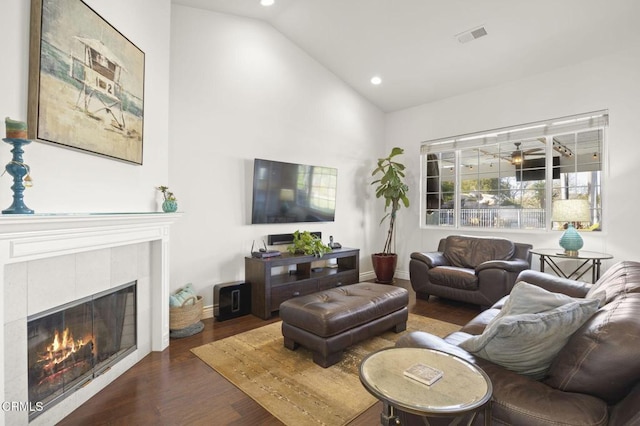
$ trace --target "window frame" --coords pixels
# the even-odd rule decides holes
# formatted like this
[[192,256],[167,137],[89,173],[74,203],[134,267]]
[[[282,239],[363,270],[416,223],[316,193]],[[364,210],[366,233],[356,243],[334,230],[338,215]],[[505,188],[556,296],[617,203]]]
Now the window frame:
[[[605,179],[607,132],[609,118],[608,109],[485,131],[426,141],[422,142],[420,153],[420,229],[488,230],[495,232],[548,231],[560,229],[552,220],[553,199],[561,199],[571,193],[575,197],[592,197],[591,212],[592,219],[597,222],[597,230],[603,230],[603,199]],[[544,219],[537,218],[537,227],[530,228],[522,225],[521,217],[527,213],[527,209],[522,207],[522,203],[513,210],[519,226],[512,227],[497,225],[489,218],[487,224],[468,225],[462,222],[464,211],[462,204],[462,177],[472,175],[462,170],[467,166],[462,159],[471,158],[473,152],[491,155],[498,160],[505,160],[505,155],[515,155],[515,151],[510,152],[508,148],[513,147],[516,142],[533,141],[535,138],[544,144],[544,152],[540,154],[544,160],[544,179],[537,180],[544,183],[544,197],[539,208]],[[446,192],[449,198],[453,195],[453,208],[443,209],[443,164],[440,160],[443,155],[447,155],[447,170],[452,167],[454,172],[444,182],[453,182],[453,194]],[[585,171],[591,171],[587,186],[588,194],[579,196],[577,185],[563,188],[564,193],[560,195],[559,181],[564,182],[564,176],[585,179]],[[580,134],[586,135],[597,130],[596,139],[598,144],[593,153],[593,161],[584,160],[588,142],[578,142]],[[435,164],[438,169],[437,180],[438,201],[434,200],[433,166],[433,155],[439,160]],[[509,178],[498,170],[495,194],[499,199],[503,194],[500,186],[503,178]],[[433,210],[434,201],[438,204],[438,217],[429,224],[429,216]],[[571,148],[576,152],[573,168],[566,157],[561,165],[558,158],[572,156]],[[505,187],[505,191],[525,192],[522,183],[517,191],[511,186]],[[453,215],[451,223],[443,223],[442,214]],[[562,145],[558,140],[567,140],[573,136],[573,144]],[[480,182],[482,163],[478,160],[478,182]],[[496,210],[503,211],[504,205],[500,204]],[[557,175],[565,175],[561,178],[552,179]],[[561,174],[561,169],[570,169]],[[513,171],[513,156],[511,166]]]

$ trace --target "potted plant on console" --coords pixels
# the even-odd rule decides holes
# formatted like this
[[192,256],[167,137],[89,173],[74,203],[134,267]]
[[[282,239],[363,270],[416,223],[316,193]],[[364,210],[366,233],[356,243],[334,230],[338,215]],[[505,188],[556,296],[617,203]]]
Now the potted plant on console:
[[293,244],[287,247],[288,252],[292,254],[298,254],[313,255],[316,257],[321,257],[326,253],[333,251],[329,246],[324,244],[321,239],[307,231],[300,232],[298,230],[293,233]]
[[[377,278],[377,282],[382,283],[392,283],[397,261],[397,254],[391,251],[393,241],[395,249],[395,242],[394,235],[397,212],[402,206],[409,207],[410,202],[407,196],[409,189],[403,180],[405,177],[404,171],[406,166],[394,160],[394,157],[403,154],[404,150],[398,147],[394,147],[388,157],[378,159],[377,166],[372,173],[372,177],[381,176],[370,184],[378,186],[375,188],[376,198],[384,198],[385,202],[385,214],[380,223],[382,224],[388,217],[389,225],[383,251],[379,253],[375,253],[371,255],[373,267]],[[390,208],[390,212],[386,211]]]

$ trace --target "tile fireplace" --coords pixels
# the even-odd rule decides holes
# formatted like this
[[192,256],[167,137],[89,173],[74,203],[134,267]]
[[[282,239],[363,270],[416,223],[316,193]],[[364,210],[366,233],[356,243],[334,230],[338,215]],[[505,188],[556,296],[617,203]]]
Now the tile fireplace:
[[136,283],[132,282],[120,287],[32,316],[27,319],[28,383],[28,401],[36,404],[36,409],[31,411],[29,416],[32,420],[53,405],[102,374],[118,361],[136,348]]
[[[0,329],[0,395],[4,407],[0,412],[0,425],[48,425],[56,423],[77,408],[152,351],[162,351],[169,346],[169,247],[170,225],[180,217],[179,213],[142,213],[134,214],[18,215],[0,217],[0,288],[3,294],[0,310],[3,325]],[[52,366],[38,359],[50,349],[59,353],[61,345],[76,347],[74,357],[62,365]],[[58,372],[53,378],[42,381],[43,371]],[[85,320],[94,324],[92,333],[79,324]],[[109,293],[124,294],[109,301],[100,299]],[[73,390],[65,398],[60,397],[60,387]],[[104,333],[109,337],[96,337],[95,324]],[[127,290],[129,283],[135,283],[135,294]],[[110,314],[124,310],[124,318]],[[109,354],[116,354],[118,361],[114,363]],[[34,387],[34,381],[42,384]]]

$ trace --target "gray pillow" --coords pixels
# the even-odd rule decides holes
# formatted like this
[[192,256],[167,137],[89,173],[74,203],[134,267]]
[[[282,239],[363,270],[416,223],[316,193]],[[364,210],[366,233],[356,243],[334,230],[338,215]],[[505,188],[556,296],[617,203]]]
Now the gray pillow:
[[487,326],[481,335],[472,337],[463,342],[459,346],[471,353],[518,373],[540,379],[544,377],[557,353],[561,350],[573,333],[597,311],[599,302],[593,299],[578,299],[545,290],[539,287],[520,281],[514,287],[507,301],[501,311]]

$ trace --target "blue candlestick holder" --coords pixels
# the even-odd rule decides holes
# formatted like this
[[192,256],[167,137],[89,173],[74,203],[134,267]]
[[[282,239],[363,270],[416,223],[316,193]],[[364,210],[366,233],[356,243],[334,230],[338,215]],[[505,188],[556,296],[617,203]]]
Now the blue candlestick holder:
[[25,205],[23,192],[25,188],[23,181],[25,176],[29,174],[29,167],[23,161],[22,155],[24,152],[22,147],[30,143],[31,140],[11,138],[6,138],[2,140],[14,146],[11,151],[13,155],[12,159],[6,166],[6,170],[13,178],[13,184],[11,188],[13,192],[13,202],[10,207],[2,211],[2,214],[33,214],[34,210],[30,209]]

